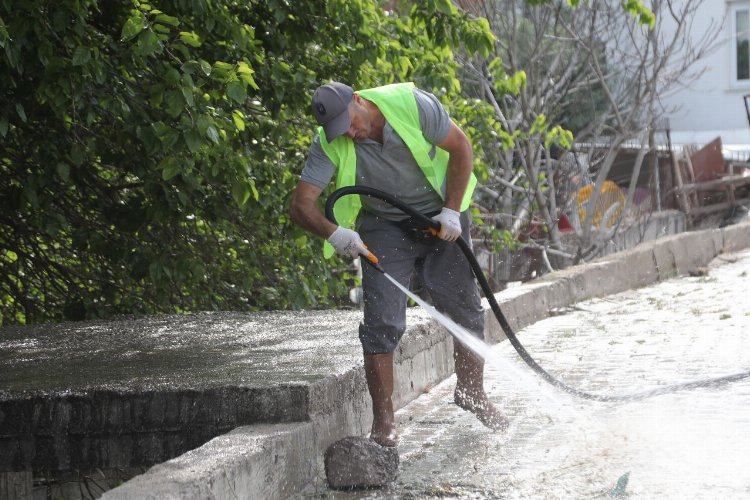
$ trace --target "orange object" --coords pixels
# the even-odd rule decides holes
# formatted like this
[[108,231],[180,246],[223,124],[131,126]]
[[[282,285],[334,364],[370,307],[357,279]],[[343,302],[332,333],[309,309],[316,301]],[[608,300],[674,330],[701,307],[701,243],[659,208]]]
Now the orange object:
[[[620,217],[625,200],[625,198],[620,189],[614,182],[608,180],[603,183],[601,192],[594,208],[593,223],[594,226],[599,226],[604,215],[614,204],[619,203],[619,205],[610,216],[606,222],[607,226],[610,227],[614,225]],[[588,202],[593,192],[594,185],[587,185],[578,190],[576,197],[579,219],[582,224],[585,219],[589,209]]]

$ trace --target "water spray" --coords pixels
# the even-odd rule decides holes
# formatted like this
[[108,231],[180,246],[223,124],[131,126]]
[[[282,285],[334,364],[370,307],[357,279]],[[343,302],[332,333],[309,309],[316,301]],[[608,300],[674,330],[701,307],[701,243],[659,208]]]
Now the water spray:
[[[570,386],[551,375],[534,360],[521,343],[504,315],[484,274],[469,245],[463,238],[459,237],[456,241],[467,260],[488,302],[493,313],[509,341],[523,361],[548,383],[565,392],[584,399],[605,402],[631,401],[644,399],[660,395],[698,388],[713,387],[741,380],[750,377],[750,370],[725,376],[677,384],[646,391],[628,394],[604,395],[586,392]],[[336,224],[333,208],[339,198],[349,195],[366,195],[388,203],[414,218],[431,232],[436,233],[441,228],[439,223],[424,215],[389,194],[379,190],[363,186],[351,186],[336,190],[328,197],[325,208],[325,217]],[[376,256],[370,253],[363,256],[367,262],[393,280],[380,265]],[[466,343],[466,340],[451,332],[460,341]]]

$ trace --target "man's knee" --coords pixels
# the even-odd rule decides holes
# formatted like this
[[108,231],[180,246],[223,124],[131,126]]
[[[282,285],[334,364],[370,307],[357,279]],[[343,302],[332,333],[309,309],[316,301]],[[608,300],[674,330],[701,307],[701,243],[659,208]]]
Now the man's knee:
[[363,349],[364,355],[372,355],[392,353],[396,348],[405,330],[405,327],[383,325],[379,325],[375,327],[360,324],[359,331],[359,336]]

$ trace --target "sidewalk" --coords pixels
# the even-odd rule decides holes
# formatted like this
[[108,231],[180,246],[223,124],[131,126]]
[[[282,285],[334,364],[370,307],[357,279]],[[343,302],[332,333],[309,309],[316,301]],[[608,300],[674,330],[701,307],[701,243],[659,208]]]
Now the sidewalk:
[[[340,500],[368,498],[477,498],[558,499],[607,498],[617,481],[628,473],[626,496],[632,499],[744,499],[750,497],[750,379],[715,388],[697,389],[629,403],[597,403],[574,398],[554,390],[534,376],[507,342],[493,347],[499,361],[486,370],[490,398],[504,407],[512,422],[507,433],[492,433],[452,403],[454,376],[396,413],[400,435],[400,477],[394,485],[377,492],[340,493],[328,491],[321,477],[316,492]],[[745,297],[750,289],[750,249],[739,253],[719,255],[699,276],[674,278],[643,288],[574,304],[561,315],[542,320],[520,331],[519,338],[543,367],[577,388],[602,394],[623,394],[750,370],[750,303]]]

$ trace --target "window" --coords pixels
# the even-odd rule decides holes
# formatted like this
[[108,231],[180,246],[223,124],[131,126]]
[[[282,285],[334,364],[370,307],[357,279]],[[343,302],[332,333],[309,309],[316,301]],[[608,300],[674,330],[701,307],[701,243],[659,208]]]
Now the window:
[[732,24],[734,29],[733,38],[733,59],[732,63],[735,83],[750,83],[750,7],[738,7],[732,8]]

